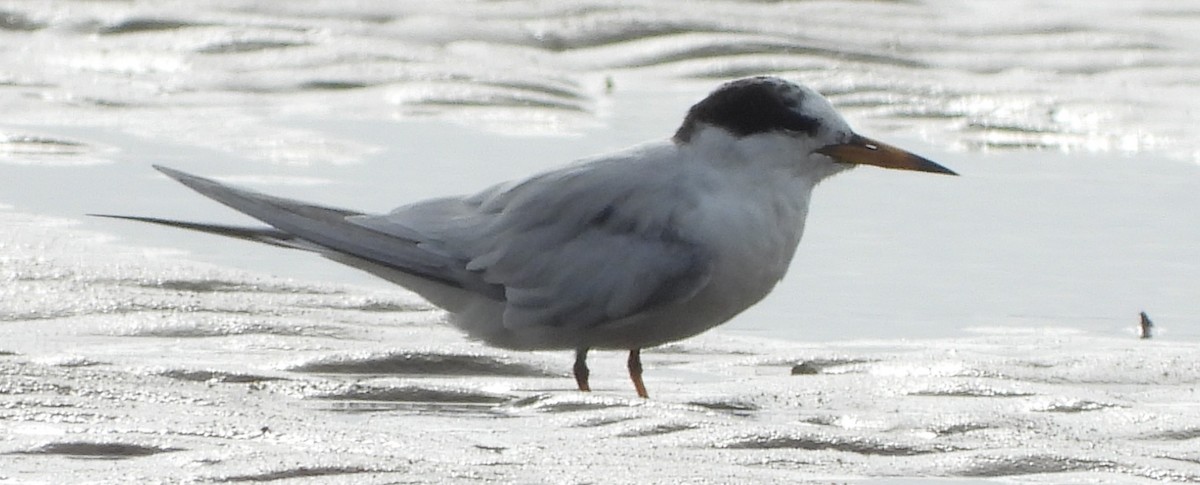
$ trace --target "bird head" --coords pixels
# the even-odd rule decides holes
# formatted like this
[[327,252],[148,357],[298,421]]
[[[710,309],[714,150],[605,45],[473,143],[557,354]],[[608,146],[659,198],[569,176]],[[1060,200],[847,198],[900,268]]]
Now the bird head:
[[824,97],[812,89],[775,77],[762,76],[731,81],[721,86],[691,108],[673,139],[678,144],[702,143],[701,139],[707,137],[732,137],[741,150],[751,152],[747,158],[791,165],[804,173],[815,173],[819,179],[860,164],[890,168],[956,175],[953,171],[925,158],[907,151],[857,134]]

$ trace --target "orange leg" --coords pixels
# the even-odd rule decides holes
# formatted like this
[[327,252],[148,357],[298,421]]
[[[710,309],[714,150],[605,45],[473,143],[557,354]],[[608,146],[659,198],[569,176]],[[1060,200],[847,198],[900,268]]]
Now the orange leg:
[[640,358],[640,349],[631,349],[629,354],[628,363],[628,367],[631,379],[635,387],[638,396],[642,398],[647,398],[649,397],[642,379],[642,366]]
[[590,372],[586,364],[586,358],[589,348],[581,348],[576,350],[576,358],[573,369],[574,376],[580,391],[586,392],[590,392],[589,379]]

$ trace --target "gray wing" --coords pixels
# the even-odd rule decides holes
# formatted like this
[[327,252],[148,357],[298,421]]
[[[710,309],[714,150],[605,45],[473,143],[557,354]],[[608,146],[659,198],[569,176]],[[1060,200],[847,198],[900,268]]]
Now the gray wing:
[[536,177],[514,186],[497,187],[472,197],[437,199],[399,208],[386,215],[374,216],[286,199],[224,185],[215,181],[164,167],[155,168],[202,194],[269,224],[272,228],[250,228],[133,217],[128,218],[354,258],[474,293],[505,304],[502,324],[509,328],[567,325],[581,327],[601,325],[691,297],[708,281],[711,262],[701,247],[688,241],[676,228],[675,216],[689,204],[673,189],[672,175],[660,170],[645,171],[651,175],[630,180],[620,164],[593,163],[577,165]]
[[202,194],[270,225],[275,229],[212,225],[143,218],[134,219],[192,229],[278,245],[347,255],[447,285],[464,289],[495,300],[503,299],[503,288],[485,281],[479,273],[465,269],[466,261],[422,249],[419,238],[383,233],[349,222],[346,218],[362,215],[358,212],[327,207],[263,194],[233,187],[165,167],[155,166],[158,170]]
[[401,238],[421,239],[420,248],[466,262],[465,269],[480,274],[485,282],[504,287],[505,306],[503,326],[513,329],[534,326],[564,326],[587,327],[601,325],[693,296],[708,280],[712,262],[701,247],[687,240],[676,228],[675,217],[690,206],[669,173],[653,171],[656,175],[633,179],[621,164],[594,163],[574,166],[539,176],[511,187],[501,186],[466,199],[441,199],[399,208],[387,215],[349,217],[352,223]]

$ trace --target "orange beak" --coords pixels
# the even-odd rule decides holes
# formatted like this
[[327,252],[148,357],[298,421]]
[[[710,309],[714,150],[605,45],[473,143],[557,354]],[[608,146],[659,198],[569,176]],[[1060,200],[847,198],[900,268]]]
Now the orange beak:
[[955,172],[930,160],[902,149],[859,135],[853,134],[850,140],[845,143],[825,146],[815,151],[843,163],[873,165],[887,168],[957,175]]

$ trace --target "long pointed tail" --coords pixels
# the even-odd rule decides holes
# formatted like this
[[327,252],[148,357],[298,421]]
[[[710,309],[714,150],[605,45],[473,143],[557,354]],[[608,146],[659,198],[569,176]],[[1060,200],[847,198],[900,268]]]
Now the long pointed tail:
[[362,213],[273,196],[225,185],[213,180],[156,165],[156,169],[199,193],[263,222],[272,227],[248,227],[200,223],[136,216],[99,215],[105,217],[138,221],[188,229],[285,247],[319,252],[330,258],[362,268],[378,265],[444,285],[460,288],[495,299],[503,299],[503,289],[485,281],[478,275],[466,270],[465,263],[437,252],[426,251],[420,247],[421,241],[379,232],[348,221],[346,217],[362,215]]
[[316,251],[316,247],[293,235],[270,227],[258,227],[212,224],[182,221],[150,217],[103,214],[86,214],[89,216],[136,221],[192,230],[288,248]]

